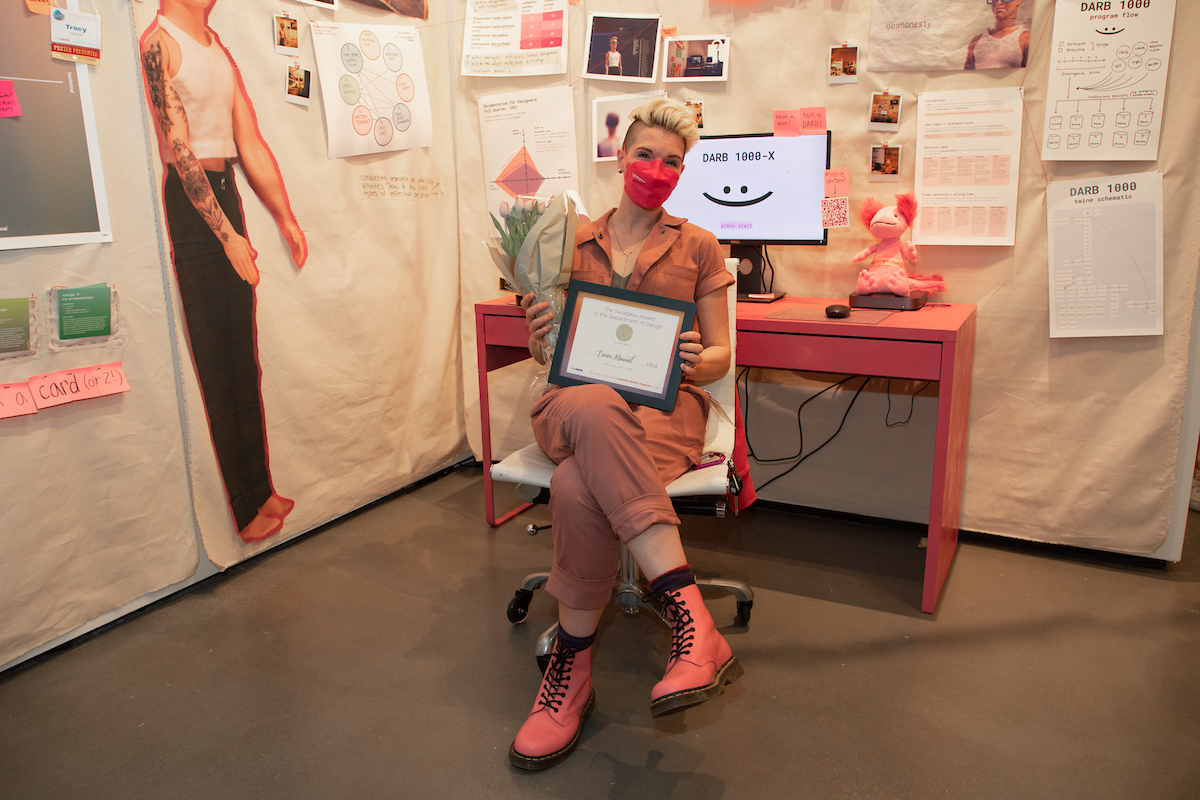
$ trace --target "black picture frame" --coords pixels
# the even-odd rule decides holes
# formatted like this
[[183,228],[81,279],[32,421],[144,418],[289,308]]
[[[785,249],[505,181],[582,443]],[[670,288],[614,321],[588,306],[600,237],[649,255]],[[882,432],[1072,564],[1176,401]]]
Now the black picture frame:
[[[695,316],[695,304],[635,291],[573,280],[569,287],[558,339],[548,378],[549,383],[561,386],[596,384],[611,386],[625,401],[670,412],[674,407],[682,374],[678,343],[679,334],[692,329]],[[604,298],[623,306],[646,308],[659,312],[671,312],[677,320],[677,329],[667,378],[661,392],[643,391],[597,378],[565,374],[572,352],[576,345],[575,337],[578,307],[583,300],[596,297]]]

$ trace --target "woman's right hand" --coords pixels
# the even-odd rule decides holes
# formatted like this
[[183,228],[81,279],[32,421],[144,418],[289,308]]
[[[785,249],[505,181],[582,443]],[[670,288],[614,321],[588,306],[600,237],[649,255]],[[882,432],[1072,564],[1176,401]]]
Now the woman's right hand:
[[545,302],[535,303],[535,296],[532,292],[521,298],[521,306],[525,311],[525,316],[531,339],[542,341],[552,328],[553,316],[549,309],[549,304]]
[[535,296],[532,292],[522,297],[520,305],[525,312],[526,323],[530,333],[529,349],[531,354],[539,364],[545,364],[546,360],[544,343],[545,338],[552,328],[554,316],[546,301],[535,303]]
[[260,278],[255,262],[257,253],[246,238],[235,233],[224,244],[224,251],[231,264],[239,276],[252,286],[256,286]]

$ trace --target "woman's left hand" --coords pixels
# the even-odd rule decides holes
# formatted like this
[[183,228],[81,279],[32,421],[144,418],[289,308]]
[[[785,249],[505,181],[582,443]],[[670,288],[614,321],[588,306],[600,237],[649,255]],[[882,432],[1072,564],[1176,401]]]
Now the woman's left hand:
[[703,345],[701,343],[701,335],[699,331],[692,330],[682,333],[679,338],[680,342],[679,352],[683,362],[681,366],[683,375],[690,378],[695,373],[696,367],[702,360]]

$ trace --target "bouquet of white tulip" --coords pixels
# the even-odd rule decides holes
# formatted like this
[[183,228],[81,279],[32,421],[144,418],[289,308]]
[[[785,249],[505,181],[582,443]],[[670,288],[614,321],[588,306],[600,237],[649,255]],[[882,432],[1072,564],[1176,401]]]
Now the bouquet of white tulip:
[[536,302],[548,302],[554,315],[552,330],[545,338],[546,361],[551,360],[557,341],[567,286],[571,276],[575,244],[575,234],[581,213],[578,199],[573,192],[563,192],[547,202],[527,197],[516,197],[512,208],[503,203],[500,210],[503,221],[490,214],[492,221],[499,234],[499,239],[486,243],[494,261],[507,282],[523,295],[533,292]]

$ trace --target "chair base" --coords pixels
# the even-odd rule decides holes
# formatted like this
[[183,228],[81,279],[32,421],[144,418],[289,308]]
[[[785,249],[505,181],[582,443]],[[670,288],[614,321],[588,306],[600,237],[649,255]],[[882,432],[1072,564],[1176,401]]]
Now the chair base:
[[[640,570],[626,547],[622,545],[620,550],[618,574],[609,603],[618,606],[629,616],[634,616],[644,609],[650,611],[667,625],[662,606],[642,583]],[[745,626],[749,623],[754,596],[752,588],[743,582],[723,579],[698,578],[695,583],[702,588],[716,588],[732,594],[737,602],[737,624]],[[534,591],[544,587],[549,577],[549,572],[531,573],[525,578],[508,607],[508,618],[511,623],[517,624],[525,620]],[[535,652],[540,668],[544,671],[554,646],[558,628],[557,623],[552,625],[540,636],[536,645]]]

